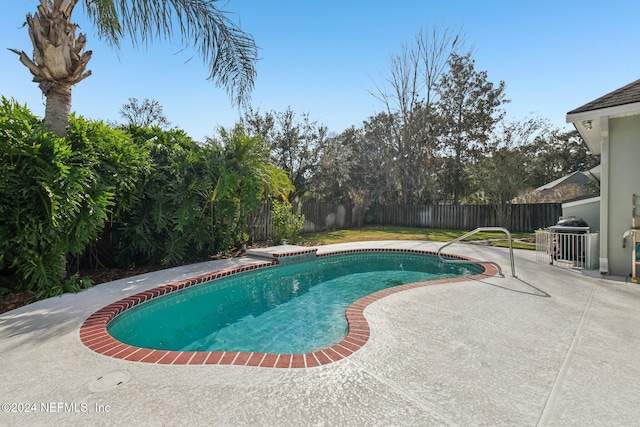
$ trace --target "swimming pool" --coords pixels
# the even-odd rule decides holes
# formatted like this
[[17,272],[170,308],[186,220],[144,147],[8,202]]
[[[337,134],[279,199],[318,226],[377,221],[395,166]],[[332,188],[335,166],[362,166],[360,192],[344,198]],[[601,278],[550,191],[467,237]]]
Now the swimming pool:
[[257,270],[205,283],[195,288],[189,288],[135,307],[114,319],[108,326],[109,333],[119,341],[140,347],[179,351],[233,351],[279,353],[305,353],[332,346],[345,338],[348,329],[344,313],[347,307],[360,298],[386,288],[416,282],[476,274],[483,270],[476,266],[444,264],[435,257],[426,255],[389,253],[368,253],[319,258],[309,261],[267,269]]
[[[443,264],[436,257],[417,251],[360,251],[356,253],[320,257],[311,261],[254,270],[210,281],[199,280],[171,287],[172,292],[160,298],[154,298],[165,293],[157,288],[106,307],[89,318],[81,330],[81,338],[92,350],[114,357],[158,363],[170,354],[173,359],[167,363],[195,363],[250,364],[254,356],[263,358],[258,363],[263,367],[270,355],[289,355],[289,367],[298,355],[315,355],[302,366],[324,364],[346,356],[366,343],[369,334],[368,325],[362,313],[368,304],[387,295],[409,287],[424,286],[427,281],[449,281],[480,274],[485,268],[475,265]],[[280,360],[271,358],[275,367]]]

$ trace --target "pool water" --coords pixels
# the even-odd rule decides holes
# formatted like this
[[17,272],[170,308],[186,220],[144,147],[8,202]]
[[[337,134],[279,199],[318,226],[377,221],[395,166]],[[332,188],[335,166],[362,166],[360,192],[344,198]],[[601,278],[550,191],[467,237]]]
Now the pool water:
[[108,332],[119,341],[138,347],[179,351],[237,351],[275,353],[306,353],[329,347],[343,339],[347,333],[346,308],[360,298],[382,289],[409,283],[476,274],[483,270],[478,265],[444,264],[436,256],[399,253],[371,252],[324,257],[300,263],[253,270],[202,284],[157,298],[127,310],[108,324]]

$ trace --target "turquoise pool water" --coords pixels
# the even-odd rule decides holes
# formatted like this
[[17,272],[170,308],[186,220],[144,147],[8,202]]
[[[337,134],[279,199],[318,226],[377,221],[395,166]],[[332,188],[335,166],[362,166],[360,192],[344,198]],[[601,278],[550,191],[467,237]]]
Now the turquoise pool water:
[[127,310],[108,324],[108,332],[119,341],[139,347],[180,351],[238,351],[276,353],[305,353],[329,347],[343,339],[347,332],[345,309],[352,303],[362,297],[382,289],[408,283],[475,274],[484,270],[477,265],[442,264],[436,256],[388,252],[372,252],[324,257],[309,261],[254,270],[205,283],[160,297]]

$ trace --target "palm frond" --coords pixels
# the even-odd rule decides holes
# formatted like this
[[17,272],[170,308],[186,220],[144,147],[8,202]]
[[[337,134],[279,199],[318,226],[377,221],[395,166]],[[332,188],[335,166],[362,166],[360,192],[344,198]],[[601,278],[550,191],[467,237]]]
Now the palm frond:
[[221,10],[215,6],[216,0],[85,0],[87,15],[97,26],[101,37],[117,47],[123,35],[130,36],[134,45],[143,44],[156,39],[178,39],[182,44],[194,48],[210,71],[208,79],[215,81],[217,85],[225,88],[232,101],[240,107],[248,104],[256,75],[257,47],[252,36],[244,31],[229,17],[229,13]]
[[106,41],[110,44],[116,47],[120,47],[120,42],[123,32],[115,5],[113,0],[84,0],[85,11],[89,19],[96,25],[100,38]]

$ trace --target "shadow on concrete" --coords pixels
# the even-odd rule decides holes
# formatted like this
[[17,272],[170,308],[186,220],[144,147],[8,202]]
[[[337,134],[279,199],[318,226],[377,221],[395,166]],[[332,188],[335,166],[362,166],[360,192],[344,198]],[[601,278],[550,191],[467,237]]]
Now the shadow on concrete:
[[537,287],[533,285],[528,282],[516,277],[506,277],[503,279],[508,279],[508,282],[517,282],[516,286],[502,285],[494,283],[489,282],[484,280],[478,280],[478,282],[491,286],[513,292],[520,293],[533,296],[540,297],[550,298],[551,295]]

